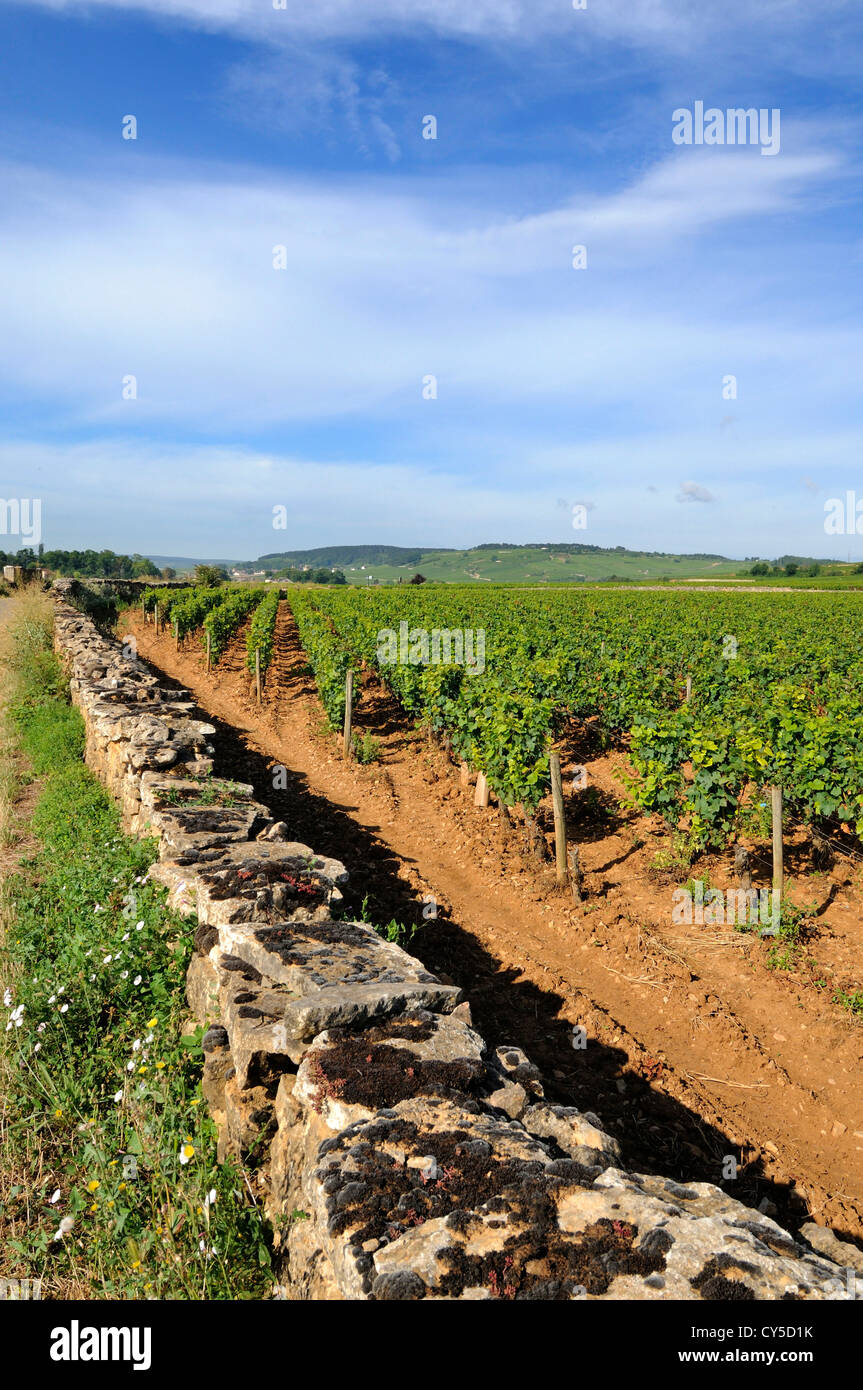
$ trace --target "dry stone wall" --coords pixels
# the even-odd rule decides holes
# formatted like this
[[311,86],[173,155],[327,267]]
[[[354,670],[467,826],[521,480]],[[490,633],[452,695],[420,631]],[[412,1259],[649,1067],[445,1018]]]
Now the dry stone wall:
[[198,920],[186,992],[192,1017],[204,1028],[204,1095],[220,1132],[220,1155],[237,1155],[254,1173],[273,1226],[282,1291],[290,1299],[733,1299],[815,1300],[863,1296],[843,1266],[841,1244],[822,1231],[821,1253],[712,1184],[678,1182],[625,1170],[618,1145],[595,1115],[548,1103],[539,1072],[516,1046],[491,1049],[475,1029],[459,988],[436,979],[418,961],[344,913],[345,866],[296,841],[248,786],[221,780],[213,763],[212,726],[200,718],[188,693],[166,688],[155,674],[58,597],[55,639],[86,726],[86,761],[117,798],[130,833],[155,836],[160,853],[150,875],[166,887],[173,908]]

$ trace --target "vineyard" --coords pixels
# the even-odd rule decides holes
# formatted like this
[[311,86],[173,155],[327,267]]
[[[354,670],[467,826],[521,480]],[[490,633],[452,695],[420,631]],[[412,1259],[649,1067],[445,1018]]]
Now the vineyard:
[[[848,1196],[863,1164],[860,1066],[863,765],[859,703],[859,622],[854,595],[560,591],[424,586],[362,590],[288,587],[286,601],[269,585],[241,623],[216,668],[205,669],[202,637],[211,599],[187,594],[181,602],[206,614],[191,641],[174,643],[169,610],[159,636],[142,621],[133,625],[145,657],[193,692],[220,730],[232,775],[269,789],[276,765],[294,773],[275,810],[298,838],[326,837],[331,848],[348,846],[354,905],[406,937],[428,968],[465,983],[497,1038],[519,1034],[560,1080],[563,1103],[589,1108],[597,1098],[632,1141],[665,1142],[669,1094],[718,1135],[721,1154],[751,1149],[752,1202],[776,1201],[796,1177],[837,1228],[863,1232],[859,1207]],[[771,831],[777,799],[784,878],[775,915],[738,914],[748,875],[759,914],[769,899]],[[570,1027],[579,1024],[597,1041],[591,1070],[566,1071]],[[346,729],[346,688],[353,690],[352,741],[325,734],[321,705],[333,731]],[[264,698],[255,702],[249,680],[255,653],[268,682]],[[484,775],[499,806],[489,813],[486,789],[454,761]],[[547,795],[558,762],[565,776],[563,798]],[[666,1132],[670,1155],[678,1151],[674,1127]],[[665,1099],[648,1120],[654,1089]],[[560,877],[561,840],[570,877]],[[710,1181],[713,1157],[697,1173]]]
[[[532,811],[549,789],[549,751],[572,723],[591,719],[605,741],[626,736],[634,772],[630,789],[636,805],[661,814],[670,827],[686,826],[693,849],[719,845],[735,834],[766,786],[781,786],[789,814],[806,823],[863,834],[863,665],[859,601],[854,595],[780,595],[520,592],[502,589],[483,593],[456,587],[422,591],[305,592],[291,595],[291,606],[329,718],[337,726],[344,711],[344,678],[347,667],[364,665],[377,673],[409,714],[449,741],[454,754],[484,774],[500,801]],[[484,634],[484,669],[430,659],[435,632]],[[398,659],[384,635],[401,627]]]
[[278,590],[269,593],[262,587],[245,587],[234,589],[200,587],[168,592],[164,588],[154,587],[144,591],[141,602],[144,613],[158,613],[158,621],[173,625],[178,641],[198,631],[212,661],[216,664],[250,613],[263,613],[258,624],[254,619],[249,636],[249,666],[254,671],[256,641],[261,644],[262,663],[265,650],[267,666],[272,653],[272,634],[278,602]]
[[[549,752],[562,737],[587,721],[605,742],[625,738],[633,771],[628,788],[634,804],[687,832],[691,850],[722,846],[739,832],[768,787],[781,786],[788,815],[820,832],[833,829],[863,837],[863,663],[859,601],[853,594],[782,595],[546,592],[450,587],[430,590],[291,590],[290,606],[325,709],[333,728],[344,720],[346,675],[350,668],[374,671],[411,717],[445,740],[455,756],[483,774],[499,801],[532,813],[549,790]],[[273,659],[279,591],[245,586],[233,589],[147,590],[141,606],[173,626],[179,641],[197,632],[215,664],[251,614],[246,640],[247,669],[265,674]]]

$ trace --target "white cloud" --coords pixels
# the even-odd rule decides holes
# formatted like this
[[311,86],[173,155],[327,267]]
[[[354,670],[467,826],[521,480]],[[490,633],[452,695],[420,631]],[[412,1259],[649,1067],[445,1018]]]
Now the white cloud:
[[[825,536],[822,499],[781,485],[804,460],[818,457],[822,493],[833,497],[860,483],[860,435],[845,434],[752,439],[730,454],[717,443],[709,450],[697,435],[614,436],[564,449],[534,449],[493,441],[509,465],[503,476],[467,477],[458,458],[448,470],[425,463],[382,464],[366,457],[352,461],[221,446],[158,444],[125,437],[93,439],[85,444],[25,443],[0,439],[0,471],[8,493],[41,497],[45,546],[107,545],[116,550],[240,558],[309,545],[370,541],[405,545],[442,544],[460,547],[483,541],[580,541],[598,545],[742,555],[787,552],[822,555],[858,553],[853,540]],[[682,458],[696,455],[711,489],[721,483],[722,495],[709,507],[678,506],[673,473]],[[588,529],[574,533],[556,488],[567,484],[592,488]],[[272,507],[281,504],[288,510],[288,531],[272,529]],[[659,480],[646,494],[644,478]]]
[[326,46],[301,42],[263,55],[258,51],[229,67],[225,79],[225,101],[234,117],[262,131],[286,130],[296,136],[310,134],[323,143],[343,143],[347,138],[357,150],[368,153],[381,147],[392,163],[402,157],[398,139],[384,115],[399,93],[398,84],[380,68],[370,69]]
[[681,484],[676,501],[684,503],[694,502],[706,504],[716,501],[715,496],[704,486],[692,481],[688,481]]
[[[602,37],[684,51],[700,44],[731,43],[743,25],[747,30],[778,30],[784,35],[814,19],[810,0],[726,0],[720,22],[703,0],[590,0],[585,11],[574,11],[569,0],[308,0],[286,0],[285,9],[273,10],[272,0],[28,0],[51,8],[87,14],[105,8],[143,11],[159,17],[172,17],[204,28],[240,31],[278,43],[292,36],[341,40],[392,33],[416,38],[434,34],[503,44],[531,38]],[[815,17],[819,25],[848,16],[846,0],[821,0]]]
[[[647,410],[687,411],[694,379],[717,396],[722,373],[733,371],[750,397],[768,401],[776,379],[806,372],[807,390],[836,397],[858,378],[861,352],[851,328],[715,319],[709,259],[701,274],[702,304],[674,305],[670,243],[806,202],[840,168],[833,157],[810,155],[767,162],[732,156],[730,163],[670,158],[622,192],[519,218],[475,210],[418,183],[345,183],[322,190],[304,181],[157,169],[135,154],[133,173],[89,182],[7,165],[0,229],[6,251],[0,271],[0,366],[15,395],[38,399],[67,422],[124,428],[179,424],[205,432],[343,417],[400,419],[420,432],[450,405],[557,402],[562,410],[624,400]],[[597,271],[568,268],[573,236],[587,224]],[[421,382],[428,373],[439,377],[439,401],[422,401]],[[137,377],[138,399],[122,400],[121,383],[128,374]],[[273,269],[273,247],[285,246],[287,269]],[[614,280],[601,279],[602,264],[620,269]],[[668,308],[659,288],[670,274]]]

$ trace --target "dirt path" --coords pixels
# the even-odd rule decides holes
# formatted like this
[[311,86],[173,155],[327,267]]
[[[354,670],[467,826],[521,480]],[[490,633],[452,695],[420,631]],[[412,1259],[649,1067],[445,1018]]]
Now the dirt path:
[[[619,810],[615,759],[583,757],[597,791],[593,816],[578,827],[589,898],[582,909],[556,893],[550,872],[524,857],[511,835],[504,844],[496,812],[474,808],[448,759],[412,730],[395,704],[376,686],[365,690],[356,721],[381,741],[381,758],[368,766],[346,765],[324,720],[289,614],[283,604],[263,709],[253,704],[238,642],[209,677],[193,638],[181,652],[130,611],[122,631],[135,633],[142,656],[190,689],[218,729],[218,764],[250,782],[301,839],[346,861],[358,903],[368,895],[370,916],[419,926],[408,949],[467,989],[478,1025],[492,1042],[520,1043],[545,1071],[552,1099],[596,1111],[617,1135],[632,1166],[719,1184],[727,1155],[739,1161],[738,1180],[721,1182],[728,1192],[756,1205],[766,1199],[792,1227],[809,1217],[863,1241],[863,1025],[832,1003],[811,972],[767,970],[767,945],[749,934],[670,925],[670,887],[656,886],[645,872],[646,856],[661,843],[644,819]],[[815,971],[855,972],[860,963],[859,890],[842,866],[820,890],[830,914]],[[423,921],[423,898],[436,899],[438,919]],[[572,1047],[575,1024],[587,1032],[587,1050]],[[286,777],[273,787],[273,765],[285,765]]]

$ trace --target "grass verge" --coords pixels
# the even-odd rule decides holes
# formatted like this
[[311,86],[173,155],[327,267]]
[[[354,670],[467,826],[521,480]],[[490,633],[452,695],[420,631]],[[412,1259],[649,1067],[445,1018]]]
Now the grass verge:
[[216,1161],[216,1131],[202,1101],[200,1032],[185,1037],[184,979],[191,950],[192,927],[166,910],[164,891],[144,880],[157,846],[123,835],[117,807],[83,763],[84,724],[68,701],[65,682],[51,648],[49,603],[24,598],[4,635],[2,667],[7,744],[23,754],[40,787],[28,830],[32,839],[18,866],[0,888],[0,1277],[41,1279],[43,1298],[235,1300],[268,1297],[272,1288],[268,1230],[241,1168]]

